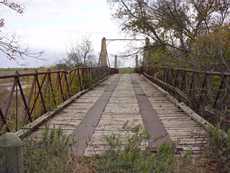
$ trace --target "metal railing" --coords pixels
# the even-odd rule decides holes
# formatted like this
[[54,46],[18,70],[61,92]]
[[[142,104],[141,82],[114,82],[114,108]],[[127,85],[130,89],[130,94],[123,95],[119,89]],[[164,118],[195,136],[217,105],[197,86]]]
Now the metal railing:
[[198,71],[187,69],[160,67],[156,68],[152,67],[142,67],[141,70],[139,68],[139,72],[141,72],[148,78],[166,90],[180,101],[184,102],[207,120],[217,125],[221,125],[224,127],[229,127],[230,123],[230,73],[210,72]]
[[79,67],[81,68],[76,68],[70,71],[63,70],[53,71],[49,70],[44,72],[38,72],[22,73],[16,72],[15,74],[9,75],[0,76],[0,134],[9,131],[16,131],[28,123],[33,121],[45,113],[55,108],[60,104],[72,96],[81,91],[87,88],[106,77],[111,73],[115,73],[116,70],[105,67]]

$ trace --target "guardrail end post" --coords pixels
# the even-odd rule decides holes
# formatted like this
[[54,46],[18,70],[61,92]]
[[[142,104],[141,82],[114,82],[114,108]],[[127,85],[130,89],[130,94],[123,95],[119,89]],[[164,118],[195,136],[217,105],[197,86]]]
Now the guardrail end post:
[[23,143],[18,136],[14,133],[6,133],[1,136],[0,137],[0,173],[22,173],[24,172],[23,161]]

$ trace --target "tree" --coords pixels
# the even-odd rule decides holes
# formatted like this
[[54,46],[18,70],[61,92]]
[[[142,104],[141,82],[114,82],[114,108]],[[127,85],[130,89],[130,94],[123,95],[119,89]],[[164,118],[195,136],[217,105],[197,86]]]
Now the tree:
[[67,60],[66,58],[65,63],[69,66],[78,66],[80,65],[91,66],[96,64],[96,56],[94,55],[91,41],[87,39],[85,39],[80,42],[82,43],[80,43],[75,46],[73,46],[67,54]]
[[122,22],[122,30],[126,31],[130,31],[135,33],[139,33],[149,37],[156,42],[161,45],[166,46],[181,52],[185,55],[191,52],[191,43],[199,36],[203,34],[207,33],[211,31],[215,28],[223,25],[229,23],[228,16],[229,12],[230,4],[229,0],[223,0],[219,1],[215,0],[190,0],[186,1],[182,0],[118,0],[114,2],[111,2],[115,4],[115,10],[113,16],[121,20]]
[[[10,59],[15,59],[18,57],[22,57],[26,56],[38,58],[42,53],[43,52],[33,52],[31,51],[27,48],[22,48],[19,44],[15,36],[13,35],[9,36],[0,30],[0,48],[0,52],[7,56]],[[7,7],[15,11],[20,14],[22,14],[24,9],[22,5],[19,4],[14,2],[10,2],[7,0],[0,0],[0,5],[3,7]],[[2,18],[0,20],[0,29],[5,26],[5,20],[6,19]]]
[[221,27],[205,35],[200,36],[193,42],[192,47],[192,54],[195,55],[192,60],[196,62],[193,63],[199,63],[200,68],[214,71],[226,71],[230,72],[230,65],[229,67],[230,61],[230,27],[228,26],[224,26],[226,27]]

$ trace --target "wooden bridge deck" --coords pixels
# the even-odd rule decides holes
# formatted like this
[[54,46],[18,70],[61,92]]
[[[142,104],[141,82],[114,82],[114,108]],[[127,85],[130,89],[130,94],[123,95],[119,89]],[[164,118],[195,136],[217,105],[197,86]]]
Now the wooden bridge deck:
[[[74,101],[67,107],[58,113],[38,130],[32,134],[32,138],[40,138],[42,129],[46,127],[51,128],[62,128],[65,134],[72,134],[80,142],[76,144],[76,152],[81,155],[88,155],[99,154],[104,151],[108,147],[105,140],[105,136],[118,133],[123,143],[127,142],[127,136],[132,134],[131,128],[139,125],[146,129],[150,135],[150,139],[148,145],[154,148],[159,144],[166,142],[174,142],[178,152],[190,150],[195,154],[199,153],[207,142],[206,131],[195,121],[191,119],[191,117],[173,103],[169,101],[165,94],[155,87],[143,77],[136,74],[118,74],[112,76],[95,88]],[[143,142],[143,147],[148,144]]]

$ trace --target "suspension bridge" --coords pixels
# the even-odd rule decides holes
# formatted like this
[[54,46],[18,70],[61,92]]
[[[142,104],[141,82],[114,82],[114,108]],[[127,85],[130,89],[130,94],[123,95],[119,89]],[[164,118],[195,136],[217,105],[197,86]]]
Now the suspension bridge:
[[[90,156],[102,153],[109,147],[105,140],[105,136],[117,134],[124,145],[127,141],[128,136],[133,134],[132,128],[140,126],[148,132],[150,139],[144,143],[142,147],[147,147],[155,151],[162,143],[173,143],[177,153],[182,153],[189,150],[195,155],[200,154],[207,143],[207,131],[219,118],[215,113],[224,109],[222,105],[229,105],[229,78],[230,74],[226,73],[196,71],[185,69],[174,69],[165,67],[155,68],[148,66],[148,39],[144,48],[143,65],[138,65],[138,60],[136,59],[136,73],[128,74],[120,74],[115,59],[115,68],[110,68],[108,64],[108,55],[106,45],[106,38],[103,37],[99,62],[97,67],[81,67],[68,71],[63,70],[25,73],[18,73],[10,75],[0,76],[0,80],[5,80],[11,84],[8,88],[9,92],[1,103],[0,112],[0,128],[2,133],[9,132],[15,132],[22,140],[28,137],[40,140],[43,129],[57,129],[61,128],[66,135],[72,135],[77,142],[74,147],[76,154],[81,155]],[[223,124],[228,125],[229,119],[225,117]]]

